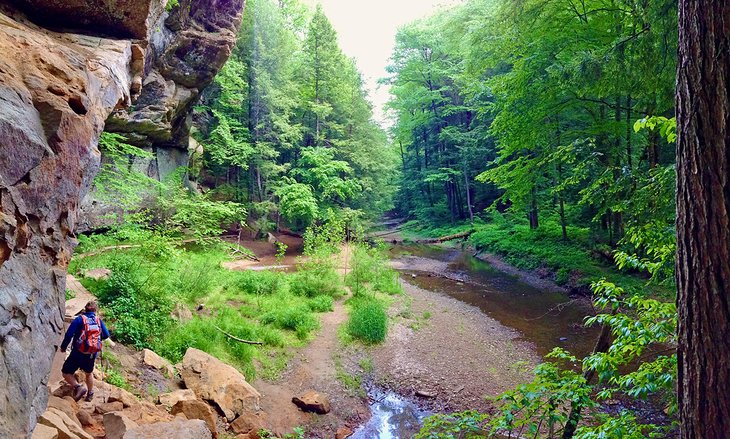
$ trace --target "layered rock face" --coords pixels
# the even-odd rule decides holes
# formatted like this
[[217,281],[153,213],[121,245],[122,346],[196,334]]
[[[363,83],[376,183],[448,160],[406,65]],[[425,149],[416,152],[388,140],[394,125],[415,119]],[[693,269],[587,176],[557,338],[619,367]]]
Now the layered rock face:
[[[13,7],[0,7],[0,200],[0,414],[0,438],[27,437],[47,403],[46,382],[55,347],[61,340],[66,269],[74,247],[79,205],[99,167],[98,138],[110,113],[115,112],[110,122],[116,131],[128,133],[139,143],[154,148],[187,144],[187,115],[201,89],[208,84],[231,52],[240,20],[244,0],[186,0],[167,15],[160,0],[108,1],[17,0]],[[46,28],[30,22],[22,13],[31,11],[30,17]],[[77,33],[62,32],[69,27]]]

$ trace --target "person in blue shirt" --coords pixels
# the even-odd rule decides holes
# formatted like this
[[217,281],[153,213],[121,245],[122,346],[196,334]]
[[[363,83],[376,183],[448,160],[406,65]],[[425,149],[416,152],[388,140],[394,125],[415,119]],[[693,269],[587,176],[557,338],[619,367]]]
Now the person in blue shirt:
[[[110,337],[109,331],[102,320],[95,315],[98,307],[96,301],[90,301],[85,306],[84,313],[76,317],[70,325],[60,347],[61,351],[65,352],[72,341],[72,350],[62,367],[62,373],[66,382],[74,388],[73,398],[78,401],[86,395],[86,401],[91,401],[94,394],[93,388],[94,384],[93,371],[96,358],[101,349],[101,341]],[[86,373],[86,388],[78,382],[74,374],[79,368]]]

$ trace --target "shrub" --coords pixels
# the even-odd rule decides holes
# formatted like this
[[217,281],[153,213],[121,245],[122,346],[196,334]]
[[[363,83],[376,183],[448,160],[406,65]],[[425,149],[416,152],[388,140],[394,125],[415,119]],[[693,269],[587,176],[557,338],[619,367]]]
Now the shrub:
[[280,328],[295,331],[297,335],[300,339],[304,339],[312,331],[318,329],[319,325],[319,321],[311,312],[307,307],[296,307],[286,308],[270,312],[261,316],[261,322],[265,324],[270,324]]
[[304,264],[298,272],[289,275],[291,290],[296,295],[308,297],[315,297],[321,295],[325,295],[333,297],[341,297],[344,293],[340,275],[336,272],[331,262],[319,261],[311,261]]
[[238,288],[244,293],[254,295],[272,295],[278,292],[285,292],[288,288],[288,283],[285,274],[273,271],[264,270],[262,271],[244,271],[239,274],[237,284]]
[[112,273],[107,281],[98,292],[99,299],[112,326],[116,338],[123,343],[131,344],[138,348],[149,347],[153,339],[163,334],[170,325],[172,321],[170,314],[173,304],[169,297],[159,294],[147,288],[142,279],[142,273],[138,264],[132,258],[124,257],[117,259],[112,268]]
[[369,248],[363,245],[357,245],[354,249],[351,261],[352,270],[348,274],[346,284],[351,287],[355,295],[360,295],[366,293],[369,287],[377,291],[389,294],[397,294],[402,292],[402,287],[398,272],[388,267],[387,262],[388,260],[383,249],[379,247],[373,248]]
[[367,343],[376,343],[384,341],[387,331],[387,315],[383,304],[374,298],[366,296],[353,301],[348,326],[348,330],[351,335]]
[[311,310],[317,312],[328,312],[333,310],[334,300],[331,296],[324,295],[320,295],[313,298],[308,301],[308,305]]
[[257,326],[252,322],[244,318],[235,310],[228,308],[224,308],[214,317],[201,318],[197,317],[185,323],[172,327],[154,346],[155,351],[175,363],[181,360],[188,348],[192,347],[206,352],[241,369],[248,378],[253,378],[256,372],[251,361],[256,353],[256,347],[230,339],[215,327],[217,327],[237,337],[248,340],[259,340]]

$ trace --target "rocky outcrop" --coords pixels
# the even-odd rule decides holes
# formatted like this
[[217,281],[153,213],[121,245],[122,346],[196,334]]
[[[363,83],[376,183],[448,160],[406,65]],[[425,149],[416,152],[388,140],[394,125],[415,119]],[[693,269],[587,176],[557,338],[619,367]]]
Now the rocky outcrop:
[[45,408],[47,395],[46,380],[53,356],[53,341],[58,340],[63,324],[63,307],[66,269],[73,250],[76,207],[88,188],[100,162],[96,143],[107,116],[115,107],[129,103],[131,42],[77,35],[52,33],[0,13],[0,109],[0,299],[0,410],[0,437],[16,437],[29,431]]
[[[207,85],[230,53],[240,21],[243,0],[184,0],[168,15],[160,0],[67,0],[18,0],[0,5],[0,195],[0,381],[0,438],[27,437],[45,408],[48,395],[46,381],[53,357],[54,343],[59,343],[62,327],[66,269],[74,247],[79,205],[99,167],[98,138],[111,112],[116,111],[109,123],[118,131],[128,133],[134,141],[155,148],[187,144],[188,113],[201,89]],[[31,13],[31,18],[46,28],[28,20],[22,11]]]
[[[201,93],[212,81],[229,56],[236,41],[236,33],[240,24],[243,0],[180,0],[179,6],[162,15],[157,26],[151,29],[146,50],[141,55],[144,61],[144,75],[135,77],[133,86],[139,93],[130,107],[114,111],[107,122],[105,130],[122,134],[133,144],[153,154],[151,159],[135,159],[134,167],[151,178],[163,181],[179,168],[188,165],[190,150],[198,145],[190,140],[191,112]],[[121,211],[116,211],[92,192],[82,200],[79,230],[85,231],[117,224],[121,219]]]
[[77,30],[82,32],[126,38],[145,39],[164,11],[165,0],[126,0],[104,1],[72,0],[55,1],[43,0],[15,0],[16,5],[29,15],[35,22],[53,28],[62,27],[66,30]]
[[214,403],[229,422],[234,420],[238,415],[249,412],[255,412],[259,410],[260,402],[260,393],[248,383],[239,371],[204,352],[190,347],[186,352],[179,370],[186,387],[192,390],[200,398]]
[[187,163],[187,152],[189,145],[190,111],[203,89],[208,86],[228,58],[236,40],[236,34],[241,18],[242,0],[210,0],[206,1],[182,0],[152,33],[145,58],[145,74],[139,96],[129,110],[116,110],[109,119],[107,129],[127,135],[131,143],[143,147],[152,148],[157,157],[147,175],[160,177],[169,174],[170,170]]

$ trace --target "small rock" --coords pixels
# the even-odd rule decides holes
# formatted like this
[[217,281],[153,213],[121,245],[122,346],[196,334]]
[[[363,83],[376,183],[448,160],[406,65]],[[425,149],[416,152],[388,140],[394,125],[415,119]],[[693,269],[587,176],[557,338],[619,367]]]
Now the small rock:
[[171,317],[176,320],[183,323],[189,321],[193,319],[193,315],[191,310],[187,306],[179,304],[176,304],[175,307],[171,313]]
[[437,392],[435,392],[424,390],[417,390],[415,393],[416,396],[424,398],[434,398],[437,396]]
[[352,435],[353,433],[351,429],[347,427],[342,427],[336,430],[335,439],[344,439]]
[[418,276],[415,274],[411,274],[412,279],[413,278],[416,278]]
[[196,395],[192,390],[188,389],[175,390],[175,391],[159,395],[158,399],[160,404],[164,406],[169,410],[174,406],[177,402],[187,400],[193,400],[197,399]]
[[96,404],[95,408],[95,412],[102,415],[110,412],[121,411],[124,407],[123,403],[119,401],[114,402],[100,403]]
[[564,342],[568,340],[568,338],[566,337],[561,337],[560,336],[559,341]]
[[84,410],[79,410],[76,414],[76,416],[81,424],[82,426],[91,427],[92,427],[96,425],[96,421],[95,421],[90,413]]
[[231,423],[230,427],[233,432],[237,434],[247,434],[256,433],[263,428],[263,422],[258,413],[247,412],[242,414]]
[[171,412],[172,415],[176,415],[180,413],[184,414],[189,419],[199,419],[204,421],[215,439],[218,435],[216,421],[216,416],[210,406],[201,400],[196,399],[194,400],[180,400],[172,407]]
[[31,439],[58,439],[59,433],[57,429],[41,424],[37,424],[31,436]]
[[129,419],[123,414],[119,412],[104,413],[103,422],[106,434],[106,439],[122,439],[127,432],[137,427],[137,424]]
[[329,400],[327,396],[316,392],[312,390],[310,390],[298,397],[293,397],[291,401],[303,411],[308,412],[313,412],[319,414],[324,414],[329,413],[331,408]]
[[111,270],[104,268],[97,268],[88,270],[84,271],[84,276],[96,280],[103,280],[108,279],[111,274]]

